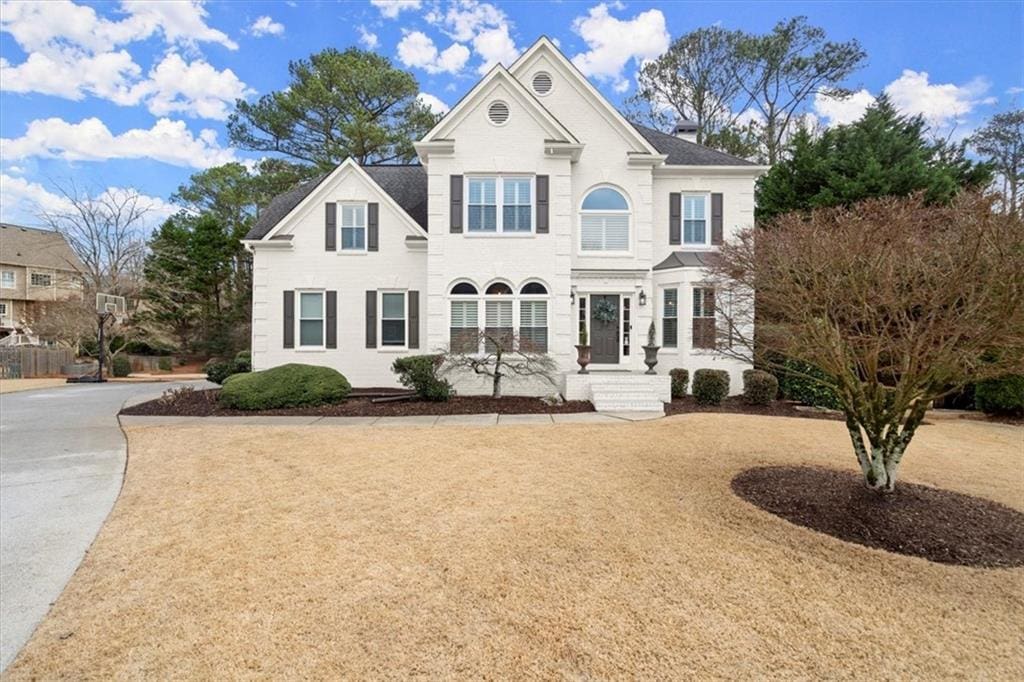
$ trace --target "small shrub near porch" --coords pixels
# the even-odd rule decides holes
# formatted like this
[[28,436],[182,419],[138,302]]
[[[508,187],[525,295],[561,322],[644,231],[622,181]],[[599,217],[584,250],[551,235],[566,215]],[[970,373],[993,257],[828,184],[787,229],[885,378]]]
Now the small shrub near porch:
[[751,369],[743,372],[744,389],[743,394],[745,402],[752,405],[767,405],[776,399],[779,388],[779,383],[775,376],[770,373],[761,370]]
[[328,404],[346,399],[351,390],[349,382],[343,375],[332,368],[300,364],[287,364],[263,371],[233,375],[226,380],[219,396],[219,402],[223,407],[245,410],[262,410]]
[[689,382],[689,373],[687,369],[681,368],[675,368],[669,371],[671,379],[671,394],[672,398],[683,398],[686,394]]
[[454,392],[450,383],[438,376],[438,371],[445,360],[442,354],[433,354],[429,355],[418,355],[399,358],[394,361],[391,370],[397,374],[402,385],[415,391],[418,397],[423,400],[439,402],[448,401]]
[[724,370],[705,369],[695,370],[693,382],[693,395],[698,404],[705,405],[718,405],[728,396],[730,383],[728,373]]

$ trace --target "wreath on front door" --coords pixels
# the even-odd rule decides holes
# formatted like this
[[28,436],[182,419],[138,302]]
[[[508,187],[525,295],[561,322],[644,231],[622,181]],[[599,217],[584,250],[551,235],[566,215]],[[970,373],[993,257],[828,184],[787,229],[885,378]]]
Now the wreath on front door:
[[600,299],[593,305],[593,317],[597,320],[606,323],[611,323],[617,321],[618,311],[617,307],[613,303],[606,299]]

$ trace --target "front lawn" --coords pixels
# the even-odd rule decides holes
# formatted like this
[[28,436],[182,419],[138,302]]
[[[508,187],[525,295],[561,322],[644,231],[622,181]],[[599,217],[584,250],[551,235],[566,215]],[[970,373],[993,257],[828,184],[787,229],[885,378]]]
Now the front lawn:
[[[1024,569],[969,569],[854,545],[787,522],[736,497],[729,485],[738,472],[759,465],[818,465],[853,470],[855,463],[843,423],[722,414],[691,414],[652,422],[593,425],[404,428],[205,426],[129,427],[130,458],[124,492],[86,560],[8,674],[11,679],[182,678],[645,678],[1024,678],[1020,623],[1024,621]],[[921,428],[906,456],[902,479],[988,498],[1021,510],[1022,430],[1004,425],[945,420]]]

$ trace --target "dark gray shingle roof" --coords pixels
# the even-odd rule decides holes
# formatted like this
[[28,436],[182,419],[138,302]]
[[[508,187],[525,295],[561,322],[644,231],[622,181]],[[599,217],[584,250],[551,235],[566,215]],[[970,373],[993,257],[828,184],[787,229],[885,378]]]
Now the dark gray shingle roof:
[[662,261],[653,267],[653,271],[672,269],[682,267],[702,267],[706,265],[705,253],[690,251],[677,251],[672,253]]
[[[421,165],[386,165],[374,166],[361,166],[379,186],[425,230],[427,229],[427,174]],[[246,240],[259,240],[267,234],[316,188],[330,174],[327,173],[300,185],[274,198],[260,214],[259,218],[245,236]]]
[[730,166],[757,166],[753,162],[682,139],[636,123],[631,122],[634,127],[660,154],[667,154],[666,165],[707,165]]

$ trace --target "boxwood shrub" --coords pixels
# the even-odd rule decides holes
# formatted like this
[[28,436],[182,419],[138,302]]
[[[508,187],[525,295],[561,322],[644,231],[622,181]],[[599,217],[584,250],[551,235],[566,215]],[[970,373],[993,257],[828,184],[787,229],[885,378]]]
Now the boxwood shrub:
[[160,371],[170,372],[173,368],[172,359],[170,356],[161,356],[158,360],[158,367]]
[[694,397],[700,405],[719,405],[728,395],[730,382],[728,372],[724,370],[704,369],[695,370],[692,389]]
[[689,373],[687,369],[681,368],[675,368],[670,370],[671,384],[671,394],[672,398],[680,398],[686,395],[687,389],[689,382]]
[[207,380],[219,384],[224,384],[227,378],[233,375],[241,373],[247,373],[251,371],[251,365],[247,351],[244,351],[232,359],[212,359],[205,364],[204,369],[207,375]]
[[347,397],[352,389],[348,381],[340,372],[328,367],[298,364],[288,364],[257,372],[236,374],[226,380],[220,393],[219,401],[223,407],[245,410],[263,410],[326,404],[340,401]]
[[129,358],[124,355],[116,355],[111,358],[110,365],[110,371],[113,377],[127,377],[131,372],[131,364]]
[[1003,415],[1017,415],[1024,414],[1024,375],[1008,375],[998,378],[981,381],[975,385],[974,398],[976,408],[988,414]]
[[779,388],[779,383],[775,376],[762,370],[751,369],[743,371],[743,380],[744,386],[743,393],[745,402],[752,405],[768,405],[776,399]]
[[447,381],[437,376],[437,372],[444,359],[444,355],[436,354],[428,354],[403,357],[395,359],[390,369],[397,375],[402,385],[415,391],[418,397],[424,400],[441,402],[449,400],[453,392],[451,384]]

